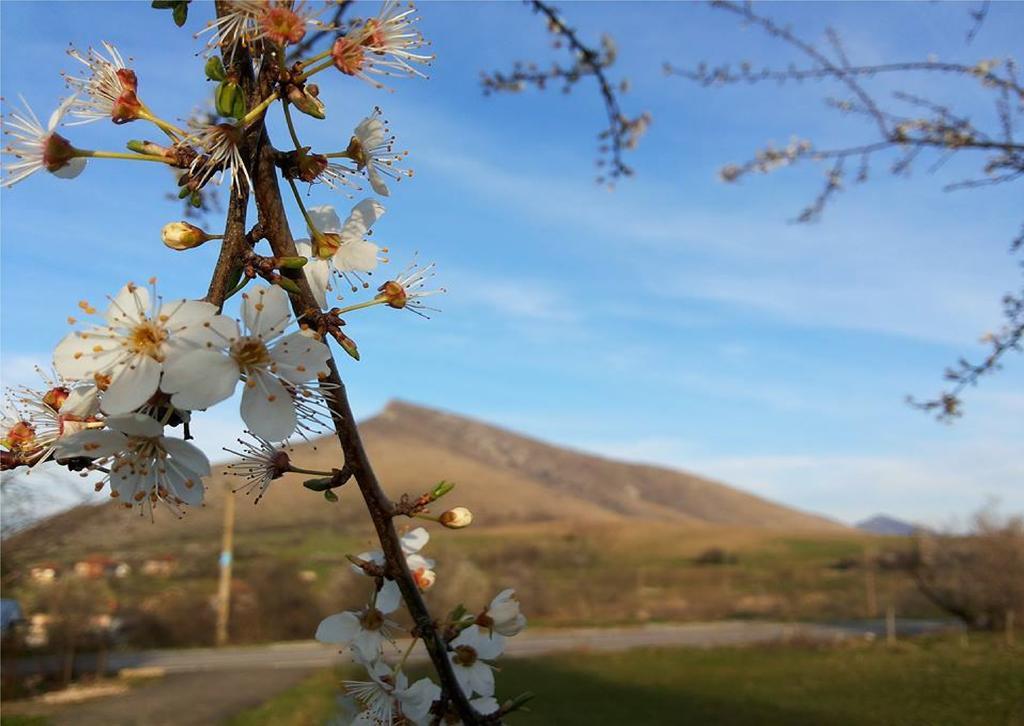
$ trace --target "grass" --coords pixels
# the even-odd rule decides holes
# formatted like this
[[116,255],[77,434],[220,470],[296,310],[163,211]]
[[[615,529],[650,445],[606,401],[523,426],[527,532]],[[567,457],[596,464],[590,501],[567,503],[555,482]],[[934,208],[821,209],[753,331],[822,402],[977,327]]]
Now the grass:
[[[529,690],[537,694],[529,712],[515,713],[509,720],[518,726],[620,724],[659,726],[671,723],[692,723],[704,726],[755,724],[762,726],[857,726],[866,725],[1024,726],[1024,657],[993,639],[974,637],[967,648],[948,639],[919,640],[889,648],[879,643],[825,648],[805,647],[770,647],[702,650],[686,649],[638,650],[620,654],[572,655],[503,662],[497,678],[500,697],[507,697]],[[331,714],[338,677],[322,673],[276,699],[229,722],[231,726],[320,724]]]

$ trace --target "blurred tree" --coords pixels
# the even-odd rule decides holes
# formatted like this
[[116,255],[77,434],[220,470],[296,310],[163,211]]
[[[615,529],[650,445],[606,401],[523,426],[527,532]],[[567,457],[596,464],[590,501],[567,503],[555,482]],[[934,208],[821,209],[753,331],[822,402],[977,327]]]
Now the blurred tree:
[[1024,516],[1001,518],[992,506],[977,512],[973,519],[971,532],[966,535],[952,533],[922,534],[917,537],[916,552],[910,570],[922,594],[944,611],[963,621],[968,627],[993,630],[1005,627],[1009,617],[1021,622],[1024,617]]

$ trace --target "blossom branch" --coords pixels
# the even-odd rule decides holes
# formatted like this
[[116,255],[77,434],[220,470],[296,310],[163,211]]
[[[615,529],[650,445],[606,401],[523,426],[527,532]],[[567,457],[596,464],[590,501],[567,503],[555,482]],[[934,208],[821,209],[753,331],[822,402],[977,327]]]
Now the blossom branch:
[[[839,83],[854,96],[849,99],[827,99],[830,106],[841,113],[862,116],[872,124],[876,138],[863,143],[820,149],[807,139],[795,139],[783,149],[768,144],[743,163],[723,165],[718,175],[726,182],[734,182],[751,173],[766,174],[802,161],[829,162],[822,190],[795,218],[798,223],[818,220],[829,202],[843,189],[848,173],[847,160],[858,160],[854,183],[866,182],[875,156],[891,151],[898,154],[889,167],[892,174],[904,175],[925,152],[934,151],[936,156],[928,171],[935,172],[957,153],[981,152],[981,176],[945,185],[944,191],[1010,183],[1024,178],[1024,146],[1015,133],[1024,112],[1024,90],[1015,61],[984,60],[974,65],[931,61],[855,65],[850,62],[838,34],[830,28],[826,32],[830,54],[754,10],[752,3],[715,0],[711,5],[734,14],[800,52],[811,61],[812,67],[756,70],[746,61],[735,71],[728,63],[710,67],[704,63],[691,70],[665,63],[666,74],[685,78],[706,87],[745,83],[831,80]],[[881,74],[941,73],[977,82],[993,93],[999,128],[988,132],[945,105],[914,94],[896,91],[893,98],[911,109],[891,109],[868,90],[867,82]],[[973,364],[963,359],[945,375],[955,386],[935,399],[922,402],[908,397],[910,404],[925,411],[937,411],[940,419],[948,420],[961,414],[960,394],[984,375],[997,370],[1008,351],[1020,352],[1024,325],[1024,294],[1003,296],[1004,323],[998,332],[983,337],[992,348],[982,361]],[[973,15],[979,26],[988,10],[987,3]],[[969,35],[969,41],[977,31],[977,25]]]
[[548,28],[556,36],[555,47],[566,46],[575,60],[573,65],[564,67],[556,63],[550,70],[542,71],[532,64],[525,68],[518,62],[511,72],[482,73],[481,80],[485,95],[497,92],[519,92],[527,84],[542,90],[551,82],[563,82],[563,92],[568,93],[575,84],[584,77],[591,76],[595,79],[604,104],[608,126],[598,135],[602,142],[598,166],[608,170],[598,178],[598,183],[613,182],[622,176],[633,176],[634,170],[624,162],[623,151],[634,149],[650,123],[650,115],[645,112],[632,119],[623,114],[618,96],[629,88],[625,81],[615,86],[608,78],[607,71],[615,62],[618,53],[610,36],[603,36],[600,50],[583,43],[575,29],[566,25],[554,7],[541,0],[526,0],[533,11],[541,14],[548,20]]
[[[332,355],[327,362],[329,373],[321,384],[344,456],[344,465],[354,478],[363,498],[380,542],[388,568],[388,575],[396,582],[419,636],[423,641],[441,682],[442,689],[465,724],[483,723],[459,686],[447,653],[447,647],[408,568],[393,521],[394,507],[378,482],[362,443],[346,391]],[[295,257],[297,253],[285,213],[278,182],[275,151],[270,143],[261,117],[255,121],[247,136],[249,140],[256,138],[253,170],[253,190],[262,235],[269,241],[273,253],[279,257]],[[209,300],[213,302],[241,260],[238,250],[245,240],[244,215],[246,196],[233,193],[222,253],[214,272]],[[283,274],[290,275],[299,292],[291,294],[292,305],[297,317],[319,307],[305,279],[298,270],[286,270]],[[266,63],[258,79],[253,79],[251,73],[240,76],[248,97],[266,98],[272,91],[277,69]],[[252,65],[245,47],[235,47],[232,56],[236,65]],[[218,14],[223,12],[222,2],[218,2]]]

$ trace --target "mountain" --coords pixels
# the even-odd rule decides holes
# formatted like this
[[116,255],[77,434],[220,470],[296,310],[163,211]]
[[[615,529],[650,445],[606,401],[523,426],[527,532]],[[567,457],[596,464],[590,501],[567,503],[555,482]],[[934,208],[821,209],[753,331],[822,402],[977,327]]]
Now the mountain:
[[[474,527],[558,521],[592,524],[654,521],[693,527],[717,524],[788,530],[838,530],[842,525],[822,517],[792,509],[696,475],[655,466],[625,463],[552,445],[475,420],[402,402],[391,402],[380,414],[360,424],[362,435],[379,478],[393,498],[408,493],[415,496],[445,478],[458,484],[445,504],[469,506],[475,516]],[[176,548],[191,545],[215,546],[220,536],[225,490],[238,487],[242,481],[225,473],[225,465],[218,465],[209,479],[205,506],[189,512],[181,523],[166,511],[157,511],[154,521],[131,514],[115,504],[80,507],[50,518],[8,540],[10,549],[40,554],[70,549]],[[363,528],[365,519],[354,483],[340,489],[340,503],[330,504],[301,486],[304,476],[289,475],[275,482],[257,507],[239,494],[237,532],[254,536],[288,530],[307,534],[319,527],[337,527],[339,522]],[[292,462],[305,468],[326,470],[341,465],[340,448],[332,438],[324,438],[294,446]]]
[[921,530],[919,526],[883,514],[879,514],[855,524],[857,529],[879,535],[898,536],[910,536]]

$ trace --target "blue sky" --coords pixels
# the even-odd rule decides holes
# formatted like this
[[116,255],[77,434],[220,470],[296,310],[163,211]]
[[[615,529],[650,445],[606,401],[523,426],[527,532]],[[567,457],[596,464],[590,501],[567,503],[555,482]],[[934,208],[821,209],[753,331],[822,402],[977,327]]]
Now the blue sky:
[[[354,123],[380,104],[417,174],[394,188],[374,236],[391,248],[396,272],[416,253],[438,262],[447,293],[432,321],[377,308],[348,318],[364,360],[342,365],[357,413],[369,417],[393,396],[462,413],[587,451],[688,469],[781,501],[850,521],[881,511],[938,525],[998,497],[1006,510],[1024,510],[1024,467],[1018,454],[1024,434],[1024,360],[1011,356],[1004,371],[967,395],[967,417],[950,427],[904,406],[904,394],[931,395],[941,387],[941,370],[961,354],[979,354],[978,336],[999,322],[999,296],[1020,286],[1007,246],[1021,224],[1019,186],[944,194],[940,188],[970,168],[954,162],[933,175],[922,164],[909,179],[892,179],[879,164],[870,184],[846,189],[819,224],[799,226],[786,223],[818,192],[821,170],[808,166],[725,186],[715,176],[722,163],[742,160],[770,139],[784,145],[793,134],[819,141],[870,138],[862,122],[836,117],[821,102],[834,86],[705,89],[661,74],[661,64],[744,59],[778,66],[795,59],[786,48],[705,5],[657,3],[569,3],[564,14],[587,39],[611,32],[621,51],[614,75],[633,82],[624,109],[651,112],[654,124],[630,159],[638,174],[611,192],[593,183],[596,140],[603,112],[596,91],[585,81],[568,97],[556,91],[484,98],[478,86],[479,71],[508,68],[515,59],[563,60],[550,46],[541,20],[519,4],[425,3],[421,24],[437,55],[429,81],[397,81],[391,94],[331,73],[319,78],[329,120],[301,119],[300,136],[318,150],[344,149]],[[32,381],[31,366],[44,363],[82,297],[97,302],[127,281],[157,276],[165,296],[202,296],[216,251],[211,245],[185,255],[160,244],[159,227],[180,217],[179,207],[162,199],[173,183],[168,171],[95,159],[75,182],[40,175],[0,194],[2,244],[2,368],[5,385]],[[194,34],[213,7],[195,2],[184,31],[144,3],[4,3],[2,13],[2,92],[7,105],[21,92],[44,119],[66,91],[58,73],[78,65],[63,53],[69,42],[82,49],[108,39],[134,60],[141,98],[163,116],[180,120],[209,99]],[[773,4],[766,10],[818,40],[828,24],[840,29],[855,63],[937,57],[969,62],[1018,52],[1024,5],[996,3],[973,46],[964,46],[968,7],[963,4]],[[65,134],[80,148],[120,149],[129,138],[158,136],[140,123],[70,127]],[[969,84],[931,77],[913,87],[940,100],[965,105],[977,120],[991,117],[985,95]],[[200,443],[213,455],[241,429],[232,404],[226,404],[199,417]],[[309,200],[347,210],[346,198],[316,186]],[[270,121],[276,139],[284,134],[276,109]],[[356,14],[375,13],[376,4],[359,2]]]

